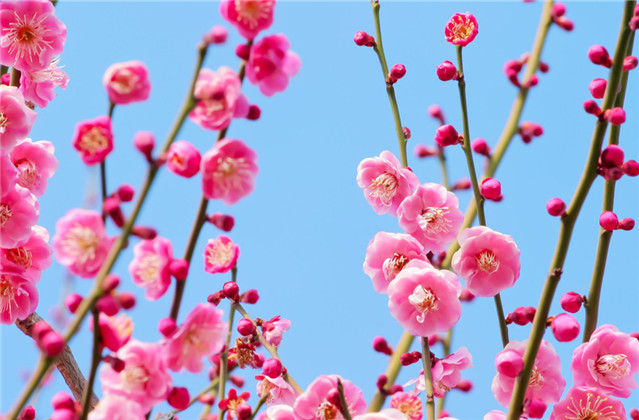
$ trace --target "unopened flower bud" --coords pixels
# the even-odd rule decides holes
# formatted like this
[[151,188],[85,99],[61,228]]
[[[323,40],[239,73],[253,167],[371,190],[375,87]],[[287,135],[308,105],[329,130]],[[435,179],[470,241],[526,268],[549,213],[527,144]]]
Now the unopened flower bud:
[[445,124],[445,118],[442,110],[440,106],[438,105],[431,105],[427,110],[428,115],[435,119],[439,120],[440,124]]
[[146,157],[148,161],[152,160],[151,156],[155,145],[155,141],[154,136],[152,132],[144,131],[139,131],[134,135],[133,142],[135,147]]
[[240,319],[237,325],[237,330],[241,336],[249,336],[254,334],[256,330],[256,328],[254,324],[249,320],[245,318],[241,318],[243,319]]
[[187,141],[183,140],[178,140],[171,144],[166,155],[166,164],[168,169],[172,172],[178,175],[186,178],[190,178],[197,174],[200,168],[201,156],[197,148]]
[[104,214],[108,215],[118,227],[122,227],[125,222],[125,218],[120,206],[120,202],[117,198],[113,197],[109,197],[104,200],[103,205],[103,210]]
[[152,240],[153,239],[157,236],[157,231],[154,229],[150,227],[142,226],[134,226],[132,229],[131,233],[136,236],[142,239],[148,240]]
[[608,52],[604,46],[598,45],[592,45],[589,49],[587,54],[592,63],[597,65],[601,65],[605,67],[611,67],[612,63]]
[[270,378],[276,378],[280,376],[282,372],[283,367],[281,362],[278,359],[273,358],[266,360],[262,366],[262,368],[264,375]]
[[181,281],[185,280],[187,278],[189,270],[189,263],[184,259],[173,259],[169,264],[169,270],[172,276],[176,278],[176,280]]
[[526,402],[525,407],[525,411],[528,415],[529,418],[542,418],[547,408],[547,404],[540,399],[535,398],[531,398]]
[[539,81],[538,76],[535,74],[534,74],[530,76],[526,85],[527,88],[533,87],[537,85]]
[[372,343],[374,351],[388,355],[392,355],[392,350],[388,344],[385,338],[381,337],[382,336],[378,336],[373,339]]
[[475,295],[468,289],[467,288],[463,288],[461,293],[459,297],[460,301],[465,302],[470,302],[474,300],[475,299]]
[[420,144],[421,145],[416,145],[414,149],[414,153],[417,157],[422,158],[438,155],[438,151],[436,149],[422,145]]
[[638,162],[634,160],[629,160],[623,163],[622,169],[624,173],[625,174],[632,177],[635,177],[639,175],[639,162]]
[[238,44],[235,49],[235,53],[237,57],[247,62],[250,56],[250,48],[248,45],[244,44]]
[[391,67],[389,74],[389,79],[390,83],[394,83],[398,80],[404,77],[406,73],[406,69],[404,65],[400,64],[396,64]]
[[103,292],[108,294],[109,293],[114,290],[118,287],[120,283],[120,277],[114,274],[108,274],[104,279],[102,284],[102,288]]
[[364,46],[371,47],[376,44],[375,43],[374,37],[373,37],[364,31],[357,31],[354,37],[354,42],[359,46]]
[[627,56],[623,61],[623,71],[628,71],[634,69],[638,66],[639,62],[638,58],[634,56]]
[[237,417],[237,420],[247,420],[252,417],[251,416],[252,414],[252,410],[251,406],[245,403],[241,403],[235,409]]
[[480,188],[480,192],[485,199],[492,200],[496,200],[501,197],[501,185],[499,181],[495,179],[491,178],[485,178],[481,183]]
[[443,125],[437,129],[435,139],[436,143],[440,146],[443,147],[457,144],[462,143],[460,136],[452,125]]
[[453,63],[449,61],[445,61],[437,67],[436,71],[438,78],[443,81],[457,80],[459,76],[458,71]]
[[554,336],[559,342],[569,342],[575,339],[579,335],[580,329],[579,323],[575,317],[567,313],[562,313],[553,318],[550,324],[551,329]]
[[630,410],[630,415],[632,420],[639,420],[639,409],[634,408]]
[[34,420],[36,414],[35,410],[33,406],[28,406],[23,409],[22,410],[18,418],[18,420]]
[[473,386],[472,382],[469,380],[462,380],[454,387],[457,389],[463,392],[469,392],[472,390]]
[[508,377],[514,378],[520,373],[523,368],[524,364],[522,355],[517,352],[513,350],[503,350],[496,356],[495,363],[496,368],[499,373]]
[[387,390],[388,395],[392,395],[399,392],[403,392],[403,388],[402,385],[396,384],[394,384],[389,387],[388,392]]
[[563,17],[559,17],[554,20],[554,21],[559,27],[569,32],[573,30],[574,28],[574,22],[571,20],[567,18]]
[[604,97],[605,92],[607,84],[607,80],[600,78],[596,78],[590,83],[588,88],[592,96],[596,99],[600,99]]
[[73,399],[67,392],[61,391],[53,396],[51,400],[51,404],[54,409],[63,409],[61,408],[73,409],[75,408],[75,404]]
[[402,132],[406,140],[410,139],[411,135],[411,130],[407,127],[402,127]]
[[564,15],[566,11],[566,7],[564,3],[554,3],[551,10],[551,15],[553,18],[560,17]]
[[451,417],[450,416],[450,412],[448,410],[444,409],[443,409],[439,411],[438,415],[438,419],[442,419]]
[[585,100],[583,104],[584,110],[588,113],[597,116],[601,115],[601,110],[597,103],[593,100]]
[[573,313],[578,312],[582,305],[583,301],[583,297],[575,292],[566,292],[560,299],[561,308],[568,312]]
[[486,142],[484,138],[477,138],[471,142],[471,147],[474,152],[481,155],[488,157],[490,156],[490,148]]
[[239,287],[235,281],[228,281],[223,285],[223,289],[222,290],[225,298],[234,299],[238,296],[239,292]]
[[228,35],[228,30],[224,26],[220,25],[215,25],[205,34],[203,38],[205,43],[212,44],[222,44],[226,42]]
[[111,357],[109,361],[108,362],[113,370],[117,373],[123,371],[126,366],[125,362],[123,360],[116,357]]
[[616,229],[619,221],[617,216],[614,212],[610,211],[604,211],[601,215],[599,219],[600,225],[604,230],[608,231],[612,231]]
[[635,223],[634,219],[630,218],[626,218],[622,219],[618,222],[617,229],[626,230],[624,231],[629,231],[633,229],[635,225]]
[[174,408],[178,410],[183,410],[189,407],[190,396],[187,388],[181,387],[174,387],[171,391],[167,400],[170,405]]
[[50,357],[54,357],[61,353],[65,346],[64,340],[61,334],[53,330],[50,330],[44,335],[38,344],[43,351]]
[[639,15],[634,15],[630,20],[628,24],[630,30],[632,31],[636,31],[639,27]]
[[129,202],[133,199],[135,191],[133,187],[131,185],[127,184],[122,184],[116,191],[115,195],[116,195],[118,199],[122,202]]
[[259,119],[261,115],[261,110],[258,105],[253,104],[249,106],[249,111],[247,117],[246,117],[248,120],[255,121]]
[[626,119],[626,114],[623,109],[619,107],[608,109],[604,112],[604,118],[612,124],[615,125],[620,125],[624,123]]
[[121,308],[119,302],[114,296],[110,294],[106,294],[99,299],[96,303],[96,307],[99,311],[104,313],[109,316],[113,316],[117,314]]
[[134,295],[130,293],[126,292],[122,292],[117,295],[117,298],[119,303],[122,308],[126,310],[130,309],[134,307],[136,303],[136,299]]
[[376,385],[379,391],[383,393],[385,393],[384,386],[387,384],[388,380],[387,376],[384,374],[380,374],[376,382]]
[[257,303],[259,299],[259,295],[257,290],[255,289],[250,289],[243,293],[242,293],[240,297],[240,301],[243,303],[253,304]]
[[405,353],[400,356],[400,361],[402,366],[407,366],[415,363],[421,360],[421,353],[417,351],[412,351],[414,352],[409,352]]
[[79,306],[83,299],[82,296],[76,293],[72,293],[67,296],[64,301],[65,306],[66,306],[70,313],[75,313],[75,312]]
[[616,145],[609,145],[601,152],[599,162],[601,166],[606,167],[621,167],[624,163],[625,154],[623,150],[620,146]]
[[539,66],[539,70],[543,73],[547,73],[549,70],[549,65],[546,63],[542,61],[540,61]]
[[244,386],[245,381],[243,377],[232,375],[230,378],[231,383],[237,387],[240,388]]
[[213,293],[208,296],[207,299],[208,302],[216,306],[219,304],[224,297],[223,291],[219,291],[214,293]]
[[234,220],[233,216],[229,215],[225,215],[219,212],[213,214],[209,216],[208,221],[223,231],[227,232],[231,231],[234,226]]
[[169,317],[160,320],[158,324],[158,331],[165,337],[170,337],[177,328],[177,325],[175,320]]
[[455,182],[455,184],[450,188],[454,191],[463,190],[469,190],[472,186],[471,180],[467,178],[463,178],[459,180]]
[[565,215],[566,205],[562,199],[556,197],[551,199],[546,203],[546,208],[548,212],[551,216],[557,217]]

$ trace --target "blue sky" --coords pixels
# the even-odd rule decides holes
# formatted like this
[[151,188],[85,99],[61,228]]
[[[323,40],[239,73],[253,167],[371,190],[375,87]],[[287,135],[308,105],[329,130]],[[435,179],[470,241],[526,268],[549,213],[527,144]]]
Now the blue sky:
[[[400,232],[394,217],[375,215],[355,182],[357,163],[386,149],[398,153],[392,117],[376,57],[371,49],[356,46],[351,39],[357,30],[375,31],[369,2],[291,2],[278,2],[274,24],[265,34],[284,33],[302,60],[302,68],[285,92],[266,99],[255,86],[245,85],[246,96],[263,109],[260,121],[234,120],[227,136],[242,139],[258,152],[260,169],[255,192],[232,207],[212,201],[208,210],[234,214],[237,225],[229,236],[241,247],[238,276],[241,289],[257,288],[263,298],[248,313],[267,319],[278,314],[293,321],[279,352],[293,377],[305,388],[317,375],[338,373],[361,387],[368,400],[373,395],[376,377],[386,368],[386,357],[371,351],[371,339],[380,334],[394,344],[403,331],[389,313],[385,296],[376,294],[362,268],[367,243],[379,231]],[[148,102],[116,108],[114,117],[115,149],[107,164],[110,189],[126,182],[138,188],[147,169],[131,142],[136,130],[152,130],[161,144],[182,102],[195,58],[195,47],[204,33],[214,24],[224,24],[215,2],[76,2],[60,0],[57,13],[69,30],[62,60],[71,82],[46,109],[40,111],[31,137],[53,141],[61,165],[42,198],[40,223],[53,234],[55,222],[71,208],[84,206],[86,191],[98,187],[98,169],[85,167],[70,144],[76,122],[106,114],[108,102],[100,81],[109,64],[136,59],[147,63],[153,87]],[[585,53],[591,44],[602,44],[613,52],[622,9],[622,2],[570,2],[565,15],[576,23],[571,34],[552,26],[542,57],[551,67],[531,93],[522,119],[542,124],[546,133],[528,145],[515,138],[498,173],[505,200],[486,204],[488,226],[513,236],[522,252],[522,274],[515,287],[502,293],[506,313],[518,306],[536,306],[555,245],[559,223],[545,213],[545,202],[556,196],[569,200],[580,177],[595,119],[581,110],[583,101],[590,98],[587,87],[592,78],[607,78],[607,69],[590,64]],[[440,182],[437,160],[418,160],[410,153],[417,143],[432,144],[437,124],[425,114],[429,104],[440,104],[452,125],[462,127],[456,84],[438,81],[434,68],[444,60],[455,61],[455,48],[444,41],[443,28],[453,13],[471,11],[479,22],[479,36],[464,52],[471,134],[495,145],[516,93],[501,71],[504,62],[530,50],[542,3],[513,2],[382,2],[382,28],[388,64],[404,63],[408,74],[395,86],[403,123],[411,129],[409,164],[422,182]],[[448,406],[455,417],[472,420],[499,406],[490,392],[495,356],[501,347],[492,299],[478,299],[464,307],[460,323],[454,332],[453,349],[466,345],[473,355],[475,367],[463,373],[476,384],[471,394],[452,393]],[[636,231],[613,233],[599,323],[613,323],[626,332],[639,330],[637,252],[639,241]],[[182,255],[201,194],[199,176],[186,181],[163,169],[159,175],[140,216],[140,224],[156,226],[162,236],[172,239],[175,255]],[[598,232],[603,180],[597,179],[579,219],[551,315],[559,312],[558,296],[572,290],[587,294]],[[21,374],[36,362],[34,343],[12,326],[1,326],[1,412],[7,411],[23,386]],[[146,302],[126,271],[132,256],[132,246],[119,258],[115,271],[123,276],[122,289],[137,293],[140,303],[131,313],[135,321],[134,335],[142,341],[158,341],[157,320],[168,315],[173,289],[157,302]],[[206,241],[222,233],[208,224],[199,238],[180,316],[222,285],[231,276],[205,274],[201,255]],[[627,157],[638,160],[637,79],[632,73],[626,101],[628,120],[623,126],[621,142]],[[50,319],[50,307],[59,303],[66,272],[56,263],[42,276],[38,313]],[[637,180],[625,177],[618,182],[615,208],[621,217],[638,217]],[[222,65],[239,67],[233,49],[242,38],[231,28],[228,44],[211,49],[204,66],[215,69]],[[191,141],[203,153],[212,146],[216,134],[187,121],[177,138]],[[70,344],[83,370],[89,366],[89,340],[86,326]],[[461,149],[448,151],[451,180],[468,176]],[[199,375],[175,375],[175,383],[197,393],[207,383],[205,371]],[[562,358],[564,375],[570,384],[569,359],[577,343],[557,343],[548,332],[547,336]],[[42,418],[48,417],[50,395],[65,387],[60,377],[41,395]],[[401,372],[400,384],[418,375],[417,364]],[[527,338],[528,327],[511,327],[511,339]],[[82,293],[88,291],[92,282],[77,278],[72,287]],[[628,409],[639,405],[637,391],[625,402]],[[464,207],[471,195],[462,191],[458,196]],[[255,391],[250,380],[246,386],[254,397]],[[200,409],[181,418],[195,418]],[[248,379],[259,372],[245,372]]]

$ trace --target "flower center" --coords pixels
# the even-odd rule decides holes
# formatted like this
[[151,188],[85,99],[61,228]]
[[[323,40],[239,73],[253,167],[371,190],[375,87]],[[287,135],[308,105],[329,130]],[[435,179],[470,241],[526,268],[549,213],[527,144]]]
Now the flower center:
[[422,418],[423,411],[421,402],[417,396],[410,394],[406,393],[402,393],[400,399],[392,399],[390,404],[391,408],[395,408],[406,415],[408,419],[413,420],[417,420]]
[[4,113],[0,111],[0,134],[4,134],[6,130],[6,126],[8,125],[8,120]]
[[32,265],[32,253],[27,249],[23,247],[15,248],[7,250],[6,258],[13,263],[21,267],[25,270],[28,270]]
[[99,244],[99,236],[90,228],[78,224],[69,229],[61,243],[65,252],[77,259],[80,264],[84,264],[89,260],[94,260],[96,256],[96,252]]
[[226,265],[232,260],[233,254],[232,241],[225,244],[220,241],[215,241],[213,246],[208,248],[207,260],[211,265],[216,266],[222,266]]
[[612,405],[606,403],[609,399],[606,397],[598,396],[594,397],[593,393],[587,393],[587,399],[580,398],[577,400],[570,398],[572,405],[567,407],[568,413],[563,417],[567,420],[620,420],[621,418],[614,410]]
[[82,134],[79,144],[82,149],[86,151],[91,155],[95,155],[96,153],[101,151],[107,148],[108,144],[108,140],[99,127],[93,127],[83,135]]
[[434,310],[438,310],[438,303],[439,299],[430,288],[427,289],[420,285],[417,285],[412,293],[409,297],[409,302],[419,314],[416,320],[420,323],[424,322],[426,314]]
[[322,420],[334,420],[337,416],[338,411],[336,406],[332,404],[325,399],[318,408],[316,413],[316,417]]
[[128,390],[132,390],[144,387],[147,382],[150,378],[149,372],[147,370],[144,366],[131,366],[130,368],[128,362],[125,366],[124,372],[122,370],[123,387]]
[[244,188],[242,180],[250,177],[250,163],[244,158],[219,157],[217,161],[217,169],[213,174],[213,181],[215,188],[219,188],[225,192],[232,190],[237,190],[242,191]]
[[387,173],[383,173],[372,180],[369,186],[370,191],[368,197],[377,198],[385,205],[391,205],[393,197],[395,196],[398,186],[398,180],[393,174]]
[[13,21],[9,23],[8,27],[3,28],[4,37],[8,42],[10,46],[7,52],[11,55],[15,54],[17,58],[22,59],[28,54],[29,60],[37,59],[45,48],[52,48],[52,40],[45,40],[43,36],[52,31],[42,26],[45,19],[49,16],[45,14],[38,16],[37,13],[30,17],[26,15],[21,16],[15,11]]
[[625,354],[618,354],[616,355],[605,355],[598,358],[595,365],[595,370],[600,374],[606,377],[611,377],[615,379],[620,379],[628,375],[631,366]]
[[173,164],[177,167],[182,170],[185,168],[185,158],[177,153],[175,153],[171,155],[170,159]]
[[12,215],[12,211],[8,204],[2,203],[0,203],[0,227],[3,227],[6,223],[11,217]]
[[529,387],[534,388],[542,388],[544,385],[544,379],[542,375],[539,371],[536,366],[533,366],[529,381]]
[[393,256],[385,260],[382,267],[384,275],[387,281],[392,281],[396,276],[403,268],[409,261],[409,258],[403,255],[396,253],[395,252]]
[[491,274],[497,271],[500,264],[498,259],[494,252],[490,250],[485,249],[480,252],[476,257],[477,266],[481,270],[489,274]]
[[427,207],[422,213],[420,218],[417,220],[419,225],[422,230],[431,234],[449,233],[452,227],[452,221],[445,216],[449,213],[449,207]]
[[136,273],[140,278],[145,286],[155,282],[158,278],[159,271],[162,265],[162,260],[157,254],[149,253],[142,258],[138,266]]
[[15,165],[18,170],[19,174],[18,176],[20,185],[26,188],[31,189],[39,184],[39,178],[36,166],[31,160],[27,159],[23,159],[15,163]]
[[111,84],[114,90],[121,94],[128,94],[132,91],[136,85],[139,79],[137,75],[128,69],[122,69],[115,74]]
[[268,18],[273,6],[273,1],[271,0],[266,1],[250,0],[235,0],[235,7],[238,14],[237,21],[247,26],[251,29],[253,29],[259,24],[259,20]]

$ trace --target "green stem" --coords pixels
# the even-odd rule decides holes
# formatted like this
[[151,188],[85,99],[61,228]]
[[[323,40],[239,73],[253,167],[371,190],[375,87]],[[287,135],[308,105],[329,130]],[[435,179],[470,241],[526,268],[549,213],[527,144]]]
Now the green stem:
[[337,387],[340,404],[340,411],[345,419],[346,420],[352,420],[352,417],[349,411],[345,396],[344,397],[344,392],[343,385],[340,378],[338,376],[337,383]]
[[444,148],[440,147],[439,149],[438,158],[440,164],[442,175],[442,183],[445,188],[450,191],[451,190],[451,186],[449,180],[446,162],[445,151],[444,153]]
[[267,397],[267,395],[261,397],[253,410],[251,415],[249,419],[247,420],[253,420],[258,413],[259,411],[266,401]]
[[[597,175],[598,159],[608,123],[603,119],[598,119],[595,125],[588,157],[580,180],[572,200],[567,210],[567,214],[562,218],[559,235],[547,278],[545,282],[531,330],[526,351],[524,357],[524,367],[516,380],[512,395],[507,420],[518,420],[523,410],[523,401],[536,356],[546,328],[546,322],[554,294],[561,275],[574,226],[589,190]],[[636,1],[627,1],[624,6],[624,11],[612,65],[606,90],[601,109],[606,110],[610,108],[614,101],[621,78],[622,64],[631,32],[627,24],[632,15]]]
[[[407,332],[404,332],[401,337],[390,358],[388,366],[385,372],[385,376],[387,377],[387,383],[386,387],[390,387],[396,380],[401,368],[401,361],[400,359],[401,355],[409,351],[415,337]],[[367,412],[376,412],[380,411],[387,396],[387,394],[377,390],[371,400],[367,409]]]
[[425,386],[426,398],[427,420],[435,420],[434,390],[431,367],[431,359],[428,341],[428,337],[421,337],[422,349],[422,360],[424,371],[423,371]]
[[220,355],[220,363],[219,382],[218,395],[220,399],[225,398],[225,384],[227,379],[228,373],[228,354],[232,333],[234,321],[235,309],[235,304],[231,302],[229,314],[228,329],[224,349]]
[[98,368],[102,358],[101,352],[102,348],[99,321],[99,312],[95,307],[92,309],[93,321],[93,347],[90,371],[87,383],[84,392],[82,402],[82,412],[79,420],[86,420],[90,410],[93,393],[93,388]]

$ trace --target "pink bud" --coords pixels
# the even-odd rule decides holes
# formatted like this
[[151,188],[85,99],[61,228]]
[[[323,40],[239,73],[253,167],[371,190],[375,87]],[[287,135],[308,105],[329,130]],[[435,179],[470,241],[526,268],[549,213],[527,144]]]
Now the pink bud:
[[256,328],[254,324],[249,320],[245,318],[241,318],[243,319],[240,319],[237,325],[237,331],[243,336],[249,336],[254,334],[256,330]]
[[623,150],[620,146],[616,145],[609,145],[600,153],[600,165],[606,167],[620,167],[623,165],[625,156]]
[[416,145],[414,149],[414,154],[418,157],[423,158],[437,155],[439,153],[435,149],[427,147],[423,145]]
[[387,384],[388,380],[387,376],[384,374],[380,374],[376,382],[376,385],[379,391],[383,393],[385,392],[384,387]]
[[231,231],[234,226],[234,220],[233,216],[229,215],[225,215],[219,212],[209,216],[208,221],[223,231],[227,232]]
[[522,67],[522,63],[521,63],[517,60],[507,60],[503,67],[503,71],[508,77],[515,76],[521,71]]
[[133,140],[134,146],[148,159],[146,160],[151,160],[151,155],[154,149],[155,141],[154,136],[152,132],[144,131],[138,131],[134,136]]
[[449,61],[445,61],[437,67],[436,71],[438,78],[443,81],[457,80],[459,76],[458,71],[453,63]]
[[566,205],[562,199],[556,197],[552,198],[547,202],[546,207],[547,210],[550,215],[556,217],[565,215]]
[[588,88],[592,96],[596,99],[600,99],[604,97],[605,92],[607,84],[607,80],[600,78],[596,78],[590,83]]
[[130,202],[133,198],[135,191],[133,187],[131,185],[127,184],[122,184],[116,191],[115,196],[122,202]]
[[636,15],[632,17],[629,22],[628,25],[631,31],[636,31],[639,27],[639,15]]
[[575,292],[568,292],[561,296],[560,302],[562,308],[566,311],[571,313],[575,313],[579,311],[583,302],[583,297]]
[[38,322],[33,326],[32,331],[32,335],[36,343],[40,342],[44,336],[52,330],[51,326],[45,321],[43,320]]
[[536,398],[531,398],[533,399],[529,399],[525,405],[525,411],[528,415],[529,418],[542,418],[547,408],[547,404],[541,400]]
[[444,119],[445,120],[443,112],[440,106],[438,105],[430,105],[427,111],[429,116],[433,118],[440,120],[440,124],[444,124],[445,123]]
[[158,331],[165,337],[169,338],[176,329],[177,329],[177,325],[175,320],[169,317],[160,320],[158,324]]
[[142,239],[148,240],[152,240],[153,239],[157,236],[157,231],[154,229],[150,227],[142,226],[134,226],[132,229],[131,233],[136,236]]
[[566,7],[564,3],[554,3],[552,7],[552,9],[551,14],[553,18],[562,16],[564,15],[566,11]]
[[134,295],[130,293],[126,292],[121,292],[123,293],[118,294],[117,298],[119,303],[122,308],[126,310],[130,309],[134,307],[136,303],[136,299]]
[[102,289],[104,293],[109,293],[114,290],[118,287],[120,283],[120,277],[114,274],[108,274],[104,279],[103,283],[102,284]]
[[[215,402],[215,396],[214,396],[210,394],[203,394],[205,395],[201,395],[198,399],[199,402],[206,405],[213,405]],[[215,415],[215,419],[217,420],[217,415]]]
[[61,408],[63,409],[54,410],[51,415],[50,420],[76,420],[80,419],[78,411],[74,408],[72,409],[67,408]]
[[569,342],[575,339],[579,335],[580,329],[579,323],[575,317],[567,313],[562,313],[553,318],[550,325],[554,337],[560,342]]
[[443,409],[439,411],[438,415],[438,419],[441,419],[450,417],[450,413],[448,410],[444,409]]
[[237,420],[248,420],[252,415],[252,410],[251,406],[245,403],[240,403],[236,408],[236,410]]
[[279,359],[272,358],[267,360],[266,360],[262,366],[262,368],[264,375],[270,378],[276,378],[280,376],[282,372],[283,366]]
[[66,306],[70,313],[75,313],[75,312],[79,306],[83,299],[82,296],[76,293],[72,293],[67,296],[64,301],[65,306]]
[[61,353],[65,346],[65,343],[62,335],[55,331],[51,330],[43,336],[39,344],[41,349],[50,357],[54,357]]
[[113,370],[117,373],[123,371],[126,366],[125,362],[123,360],[116,357],[111,357],[111,358],[108,362]]
[[513,350],[505,350],[497,354],[495,361],[496,368],[499,373],[508,377],[514,378],[520,373],[523,368],[524,363],[522,355],[517,352]]
[[219,304],[224,297],[223,291],[219,291],[212,294],[211,294],[207,297],[207,301],[212,304],[216,306]]
[[573,30],[574,28],[574,22],[571,20],[567,18],[563,17],[559,17],[554,20],[554,21],[558,26],[565,30],[569,32]]
[[462,380],[454,387],[457,389],[463,392],[469,392],[472,390],[473,386],[472,382],[469,380]]
[[359,46],[364,46],[371,47],[376,44],[375,43],[374,37],[373,37],[364,31],[357,31],[354,37],[354,42]]
[[549,70],[549,65],[546,63],[542,61],[540,61],[539,66],[539,70],[543,73],[547,73]]
[[234,299],[238,296],[239,292],[239,287],[235,281],[228,281],[223,285],[223,289],[222,290],[225,298]]
[[592,45],[589,49],[587,54],[592,63],[597,65],[601,65],[605,67],[611,67],[612,63],[608,52],[604,46],[598,45]]
[[612,231],[616,229],[618,224],[618,219],[615,213],[611,211],[604,211],[601,215],[599,219],[600,225],[604,230],[608,231]]
[[180,176],[187,178],[191,178],[199,172],[201,156],[198,150],[190,143],[182,139],[171,144],[166,155],[166,164],[168,169],[172,172]]
[[120,207],[120,201],[115,197],[109,197],[104,200],[103,206],[103,210],[104,214],[108,215],[118,227],[122,227],[125,222],[124,215]]
[[501,195],[501,185],[499,181],[495,179],[491,178],[487,178],[482,181],[480,187],[480,191],[483,197],[489,200],[494,200],[498,199]]
[[452,186],[452,190],[456,191],[459,190],[469,190],[472,186],[471,180],[467,178],[463,178],[459,180]]
[[240,301],[243,303],[253,304],[257,303],[259,299],[259,295],[257,290],[253,289],[251,289],[241,294],[243,295],[240,296]]
[[598,105],[594,100],[585,100],[583,104],[584,110],[588,113],[593,115],[598,116],[601,114],[601,110]]
[[632,177],[635,177],[639,175],[639,162],[638,162],[634,160],[630,160],[623,163],[622,169],[625,174]]
[[183,387],[174,387],[171,391],[167,401],[174,408],[178,410],[182,410],[186,409],[189,405],[190,397],[189,393],[187,389]]
[[458,133],[452,125],[443,125],[437,129],[436,133],[435,140],[438,145],[442,147],[458,144],[462,142]]
[[616,108],[609,109],[604,112],[604,118],[612,124],[615,125],[620,125],[624,123],[626,119],[626,114],[623,109],[619,107],[614,107]]
[[53,396],[51,400],[51,404],[54,409],[58,409],[65,408],[73,410],[75,408],[75,404],[73,399],[67,392],[61,391]]
[[249,59],[250,55],[250,48],[248,45],[244,44],[238,44],[235,49],[236,56],[243,60],[247,61]]
[[187,278],[189,270],[189,264],[186,260],[182,259],[175,259],[170,262],[169,266],[169,270],[172,276],[176,278],[176,280],[181,281],[185,280]]
[[421,353],[417,351],[412,351],[414,352],[409,352],[405,353],[400,356],[400,361],[402,365],[403,366],[407,366],[415,363],[421,360]]
[[630,410],[630,415],[632,420],[639,420],[639,410],[635,408],[634,408]]
[[254,121],[259,119],[261,115],[261,110],[258,105],[253,104],[249,106],[249,110],[248,114],[246,118],[249,120]]
[[243,377],[233,375],[230,378],[231,383],[237,387],[240,388],[244,386],[245,381]]
[[372,343],[374,351],[388,355],[392,355],[392,350],[389,346],[385,338],[381,337],[382,336],[378,336],[373,339],[373,343]]
[[96,303],[96,307],[99,311],[104,313],[109,316],[114,316],[119,312],[120,308],[119,302],[117,300],[113,295],[108,294],[101,297]]
[[623,61],[623,71],[628,71],[634,69],[638,66],[639,62],[638,58],[634,56],[627,56]]
[[620,220],[617,226],[617,229],[620,229],[625,231],[629,231],[633,229],[635,225],[635,223],[634,219],[630,218],[625,218]]
[[404,77],[406,73],[406,69],[404,65],[400,64],[396,64],[391,67],[389,75],[389,80],[390,80],[394,81],[392,83]]
[[226,42],[228,34],[228,30],[223,26],[219,25],[215,25],[205,34],[203,38],[205,43],[212,44],[222,44]]
[[475,299],[475,295],[466,288],[463,288],[461,293],[459,297],[460,301],[465,302],[470,302],[474,300]]
[[484,138],[477,138],[471,142],[471,147],[474,152],[481,155],[488,157],[490,156],[490,148],[487,144]]
[[411,130],[407,127],[402,127],[402,132],[404,136],[405,139],[407,140],[411,138]]
[[531,75],[527,82],[526,87],[528,87],[529,88],[537,85],[539,80],[537,75],[536,74],[532,74],[534,75]]
[[35,410],[32,406],[26,406],[21,412],[18,418],[18,420],[34,420],[36,415]]

